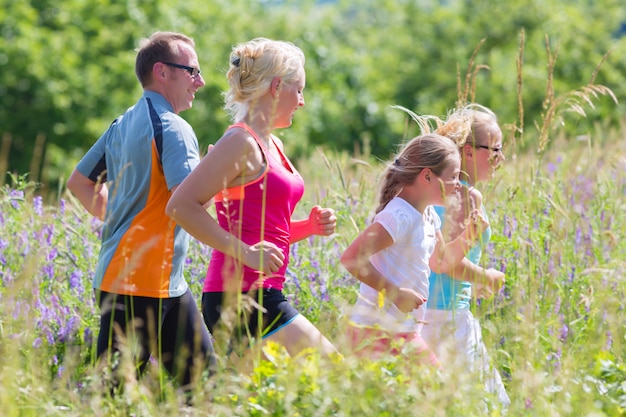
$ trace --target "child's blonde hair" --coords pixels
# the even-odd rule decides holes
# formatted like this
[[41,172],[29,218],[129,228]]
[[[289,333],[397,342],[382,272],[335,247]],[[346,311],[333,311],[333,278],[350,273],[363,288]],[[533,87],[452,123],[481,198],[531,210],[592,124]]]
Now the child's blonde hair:
[[491,141],[490,139],[496,132],[500,132],[500,128],[495,113],[487,107],[475,103],[471,103],[451,112],[445,122],[437,128],[435,132],[454,140],[460,148],[466,144],[475,145],[484,142],[485,145],[489,145]]
[[265,38],[258,38],[236,46],[232,50],[229,63],[230,67],[226,75],[230,86],[229,90],[224,94],[225,100],[225,109],[236,123],[241,121],[247,114],[250,107],[250,103],[262,96],[270,86],[274,77],[280,77],[287,83],[294,81],[299,69],[303,67],[305,62],[305,56],[301,49],[290,42],[273,40]]
[[458,148],[454,141],[444,136],[437,134],[429,133],[415,137],[408,142],[387,167],[383,173],[383,178],[380,191],[379,204],[375,213],[379,213],[401,191],[402,187],[413,183],[422,170],[428,168],[436,175],[441,175],[451,162],[459,158]]

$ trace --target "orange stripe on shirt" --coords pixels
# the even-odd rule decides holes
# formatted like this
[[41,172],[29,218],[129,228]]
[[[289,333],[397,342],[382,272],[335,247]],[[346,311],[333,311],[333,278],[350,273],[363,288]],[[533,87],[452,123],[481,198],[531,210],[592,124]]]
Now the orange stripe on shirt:
[[162,298],[169,298],[169,289],[174,251],[174,230],[176,226],[175,222],[165,215],[165,208],[170,196],[159,159],[154,140],[152,146],[151,180],[149,192],[145,207],[134,217],[130,226],[121,239],[103,278],[101,289],[105,291],[120,294]]

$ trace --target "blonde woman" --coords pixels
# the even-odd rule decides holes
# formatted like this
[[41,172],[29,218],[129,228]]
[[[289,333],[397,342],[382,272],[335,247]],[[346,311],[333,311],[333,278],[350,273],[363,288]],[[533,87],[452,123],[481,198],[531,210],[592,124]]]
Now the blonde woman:
[[[234,47],[230,57],[227,75],[230,88],[225,94],[225,107],[234,122],[172,196],[166,212],[194,237],[213,248],[203,291],[202,308],[205,321],[210,331],[219,338],[218,323],[229,333],[229,351],[243,352],[254,341],[277,341],[292,355],[310,346],[328,355],[336,349],[307,318],[300,314],[288,301],[282,291],[289,260],[289,245],[312,235],[330,235],[335,231],[336,217],[332,209],[314,206],[307,219],[293,221],[291,217],[304,191],[304,181],[284,152],[281,140],[273,133],[276,129],[289,127],[296,111],[305,105],[303,92],[306,80],[303,51],[290,42],[258,38]],[[202,207],[212,198],[215,202],[217,221]]]

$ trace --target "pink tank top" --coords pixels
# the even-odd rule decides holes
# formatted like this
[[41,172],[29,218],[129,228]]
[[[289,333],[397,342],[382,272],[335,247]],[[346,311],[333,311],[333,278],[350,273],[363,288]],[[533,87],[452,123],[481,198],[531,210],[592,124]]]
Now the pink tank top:
[[[215,197],[217,218],[220,226],[248,244],[255,244],[262,240],[272,242],[283,251],[285,258],[283,266],[276,274],[265,278],[262,287],[282,289],[289,260],[289,248],[291,216],[304,191],[304,181],[292,164],[278,148],[282,160],[277,160],[269,151],[250,127],[243,123],[236,123],[228,128],[243,128],[253,136],[264,155],[265,165],[263,172],[254,180],[241,186],[226,189]],[[224,280],[241,279],[243,274],[242,291],[248,291],[253,283],[259,279],[262,273],[246,266],[217,250],[213,250],[203,288],[203,292],[224,292]]]

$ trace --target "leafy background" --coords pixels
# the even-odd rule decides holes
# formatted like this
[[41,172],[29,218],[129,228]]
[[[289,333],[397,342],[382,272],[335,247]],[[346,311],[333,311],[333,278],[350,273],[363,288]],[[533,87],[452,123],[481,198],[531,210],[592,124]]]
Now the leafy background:
[[[243,1],[173,2],[68,0],[60,1],[0,1],[0,136],[0,172],[8,172],[0,192],[0,414],[8,416],[145,416],[170,415],[227,416],[412,416],[503,415],[503,411],[471,375],[450,368],[437,373],[416,366],[410,358],[389,358],[376,362],[345,356],[342,362],[328,363],[314,353],[293,359],[270,345],[270,361],[258,360],[251,374],[220,373],[197,388],[195,407],[186,407],[178,392],[153,366],[142,381],[133,380],[131,368],[124,394],[111,398],[102,388],[92,346],[98,318],[90,283],[98,252],[101,224],[84,212],[62,185],[79,158],[114,118],[135,101],[141,92],[132,70],[137,40],[158,29],[182,31],[195,38],[207,84],[185,116],[195,128],[203,148],[221,135],[228,122],[221,106],[225,67],[231,45],[258,36],[292,40],[307,54],[306,106],[290,129],[279,132],[308,186],[296,215],[305,216],[313,203],[335,208],[339,219],[337,234],[327,238],[314,238],[294,244],[286,292],[294,304],[343,351],[346,316],[359,286],[337,263],[345,247],[372,218],[377,177],[391,151],[416,130],[403,113],[389,107],[398,104],[422,114],[445,115],[459,97],[472,99],[495,109],[505,130],[504,150],[509,160],[483,191],[494,235],[482,263],[506,272],[506,288],[495,298],[474,303],[471,310],[482,323],[484,341],[512,399],[510,416],[626,416],[625,270],[626,266],[626,131],[624,127],[625,7],[618,1],[375,1]],[[193,242],[186,265],[187,276],[198,299],[211,249]]]
[[[388,107],[399,104],[422,114],[445,115],[460,94],[459,77],[464,78],[472,58],[477,72],[474,99],[496,110],[503,125],[528,127],[520,148],[528,148],[534,140],[533,125],[541,122],[547,85],[548,62],[547,45],[557,58],[553,71],[553,89],[561,94],[588,83],[596,67],[602,63],[595,82],[611,89],[618,99],[618,106],[609,98],[600,99],[587,115],[566,127],[572,137],[623,124],[626,67],[625,8],[620,0],[576,1],[543,0],[477,1],[392,0],[298,1],[211,0],[201,2],[120,0],[0,0],[0,134],[2,141],[0,172],[30,173],[30,179],[47,185],[41,192],[57,195],[75,162],[114,118],[135,102],[141,91],[133,73],[134,51],[139,39],[157,30],[181,31],[195,38],[206,85],[197,96],[193,109],[182,114],[196,128],[202,148],[218,139],[229,121],[222,109],[221,92],[226,88],[225,71],[231,46],[258,36],[289,40],[301,47],[307,56],[306,112],[299,113],[295,125],[284,133],[289,153],[295,157],[308,157],[320,144],[326,149],[387,156],[404,133],[403,114]],[[518,79],[518,60],[523,63],[523,75]],[[520,114],[519,84],[524,111]]]

